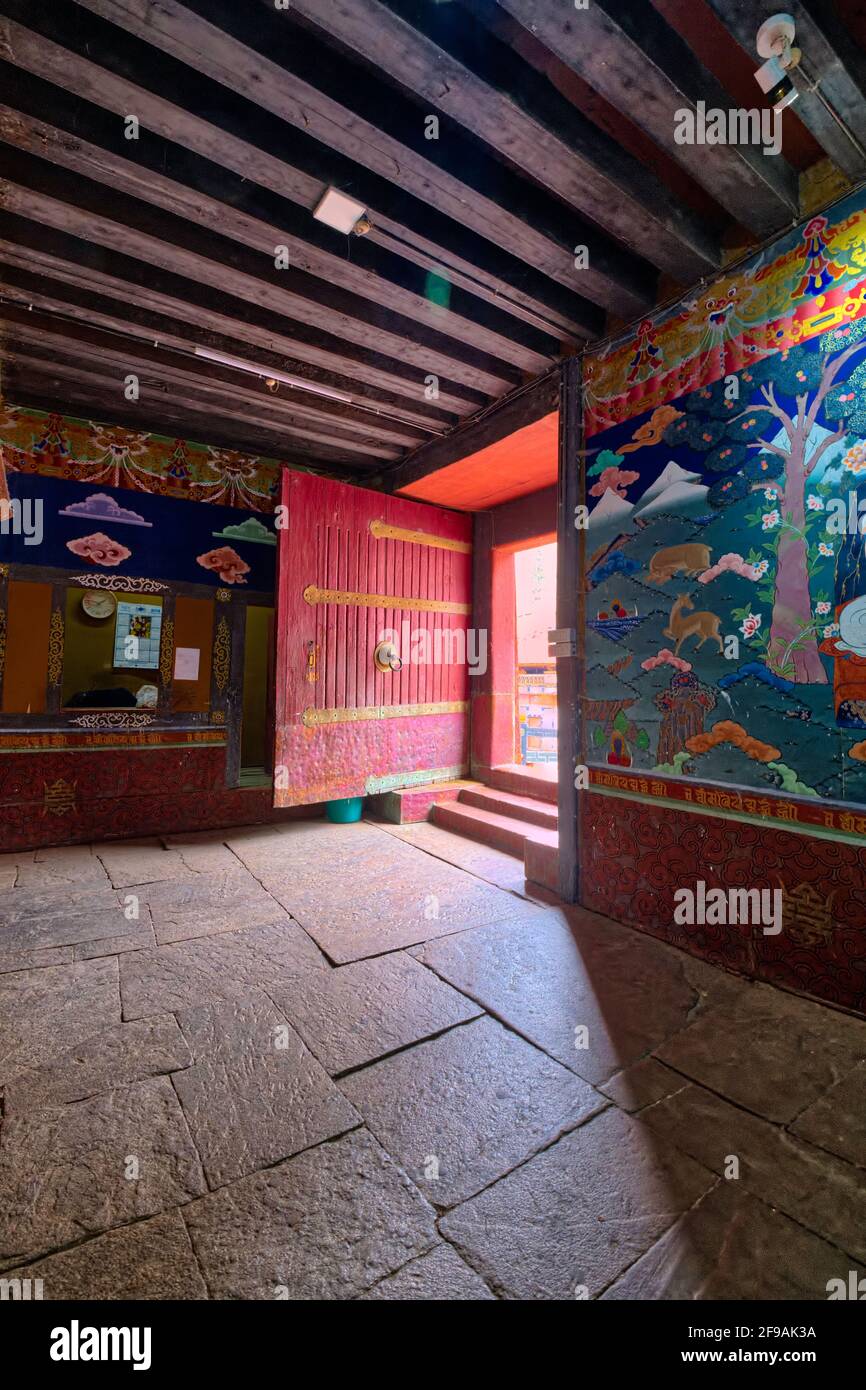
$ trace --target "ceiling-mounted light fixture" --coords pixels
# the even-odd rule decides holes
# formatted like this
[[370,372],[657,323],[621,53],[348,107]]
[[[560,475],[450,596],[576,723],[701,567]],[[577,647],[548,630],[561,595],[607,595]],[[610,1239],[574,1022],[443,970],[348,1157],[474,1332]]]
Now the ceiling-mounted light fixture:
[[[243,371],[262,379],[267,384],[271,382],[281,382],[300,390],[346,403],[352,403],[353,399],[350,394],[290,375],[273,368],[265,368],[257,364],[201,346],[196,346],[195,355],[228,367]],[[273,390],[273,386],[268,385],[268,389]]]
[[791,14],[779,13],[766,20],[758,30],[756,45],[758,55],[766,60],[753,76],[775,112],[780,111],[797,99],[798,92],[788,71],[799,64],[801,55],[800,50],[792,46],[795,35],[795,22]]
[[360,223],[363,218],[368,224],[363,230],[369,230],[369,223],[365,216],[366,210],[363,204],[332,186],[324,192],[313,212],[314,218],[335,230],[347,234],[358,229]]

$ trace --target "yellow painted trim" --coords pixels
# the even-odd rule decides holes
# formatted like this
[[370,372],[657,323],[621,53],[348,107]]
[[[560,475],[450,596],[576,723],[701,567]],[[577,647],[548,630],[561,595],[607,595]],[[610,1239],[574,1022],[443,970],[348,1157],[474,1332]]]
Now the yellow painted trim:
[[389,538],[465,554],[472,554],[472,543],[439,536],[419,530],[414,530],[400,527],[381,520],[372,520],[369,524],[370,533],[378,539]]
[[308,604],[330,603],[339,605],[402,609],[406,611],[438,612],[463,615],[470,615],[472,605],[460,603],[403,596],[325,589],[321,589],[314,585],[310,585],[304,590],[303,597]]
[[378,720],[391,718],[458,713],[466,713],[468,709],[468,701],[448,701],[448,702],[374,706],[354,708],[317,709],[309,708],[303,712],[302,721],[306,727],[315,727],[329,724],[346,723],[364,720]]

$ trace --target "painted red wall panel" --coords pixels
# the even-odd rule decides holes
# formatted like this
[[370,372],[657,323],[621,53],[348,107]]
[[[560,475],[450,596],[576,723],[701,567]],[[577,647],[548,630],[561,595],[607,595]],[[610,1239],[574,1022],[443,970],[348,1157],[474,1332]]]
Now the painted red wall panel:
[[[584,793],[580,842],[581,904],[679,947],[711,963],[866,1014],[866,849],[853,843],[834,841],[591,793]],[[785,928],[779,935],[764,935],[760,927],[745,925],[674,925],[674,891],[700,879],[711,889],[743,885],[782,890]]]
[[[0,754],[0,852],[136,836],[165,834],[294,818],[299,812],[273,810],[271,788],[226,788],[224,747],[197,749],[158,749]],[[62,782],[63,795],[53,806],[45,791]],[[320,808],[306,807],[304,814],[316,814]]]

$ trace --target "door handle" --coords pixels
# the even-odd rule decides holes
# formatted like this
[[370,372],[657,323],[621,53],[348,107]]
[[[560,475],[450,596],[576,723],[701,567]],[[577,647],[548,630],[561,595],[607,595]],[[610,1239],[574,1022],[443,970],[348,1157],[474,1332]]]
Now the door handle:
[[386,640],[378,643],[373,654],[374,663],[377,669],[383,673],[396,672],[402,669],[403,663],[402,659],[399,655],[395,643]]

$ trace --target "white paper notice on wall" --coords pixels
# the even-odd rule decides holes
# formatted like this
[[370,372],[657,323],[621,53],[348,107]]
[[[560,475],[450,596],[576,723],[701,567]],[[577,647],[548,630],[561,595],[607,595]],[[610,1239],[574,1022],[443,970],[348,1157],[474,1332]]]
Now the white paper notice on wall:
[[196,648],[177,647],[175,655],[174,676],[176,680],[196,681],[199,675],[200,655],[200,650]]

